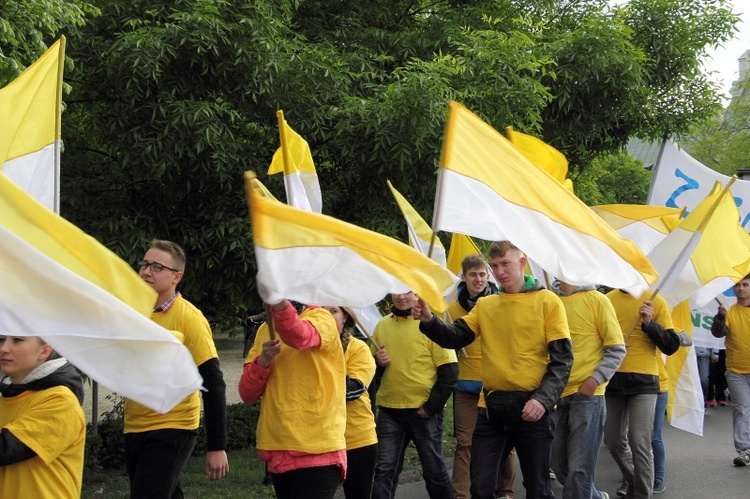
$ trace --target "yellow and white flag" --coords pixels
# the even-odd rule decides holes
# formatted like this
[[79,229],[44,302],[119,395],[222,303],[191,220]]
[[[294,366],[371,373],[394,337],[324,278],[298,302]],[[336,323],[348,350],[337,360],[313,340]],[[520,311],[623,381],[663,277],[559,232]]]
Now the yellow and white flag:
[[541,140],[536,137],[515,131],[511,126],[505,128],[508,140],[522,152],[533,164],[547,172],[566,187],[569,191],[574,192],[573,184],[571,179],[567,178],[568,170],[568,160],[560,151]]
[[430,246],[433,239],[433,233],[430,227],[400,192],[394,188],[391,182],[387,180],[388,185],[404,217],[407,227],[410,245],[425,255],[427,255],[440,265],[446,267],[446,252],[439,238],[435,237],[431,256],[430,253]]
[[463,259],[467,256],[482,253],[474,241],[468,236],[461,234],[453,233],[447,259],[447,268],[456,275],[460,276],[462,272],[462,265]]
[[258,272],[256,278],[258,292],[265,303],[273,304],[288,299],[314,304],[333,304],[358,308],[365,308],[379,301],[388,293],[402,293],[413,290],[439,313],[448,309],[444,297],[459,280],[451,272],[407,245],[388,237],[324,215],[307,212],[263,197],[257,190],[257,181],[251,172],[245,173]]
[[442,150],[435,209],[433,229],[466,234],[488,240],[510,240],[551,275],[575,285],[601,284],[626,290],[639,297],[656,279],[655,270],[634,243],[620,236],[550,174],[533,166],[523,154],[498,132],[460,104],[451,101]]
[[[703,436],[704,408],[704,401],[697,364],[697,360],[694,347],[681,347],[672,355],[667,357],[666,366],[669,379],[669,399],[667,407],[668,420],[672,426],[697,435]],[[672,318],[675,331],[686,331],[693,337],[692,320],[689,301],[683,301],[672,310]]]
[[593,211],[618,232],[622,236],[633,241],[641,250],[646,255],[673,230],[679,225],[683,210],[660,206],[642,205],[614,204],[591,207]]
[[277,114],[281,147],[275,152],[267,174],[270,175],[283,172],[288,204],[300,209],[317,213],[322,213],[322,196],[318,178],[308,143],[288,125],[284,118],[283,111],[279,110]]
[[59,166],[61,130],[60,123],[62,84],[65,47],[64,35],[19,76],[0,90],[0,170],[23,189],[50,210],[59,211]]
[[200,388],[202,381],[189,352],[171,333],[149,319],[157,295],[130,266],[82,231],[37,202],[4,175],[0,175],[0,272],[3,282],[0,288],[0,334],[16,336],[40,336],[73,364],[102,385],[159,412],[167,412],[186,396]]
[[689,297],[694,306],[701,307],[707,304],[745,276],[750,270],[750,236],[739,224],[739,211],[729,190],[729,184],[723,191],[718,181],[709,195],[682,220],[676,229],[672,232],[648,254],[648,258],[659,271],[661,277],[656,286],[672,308]]

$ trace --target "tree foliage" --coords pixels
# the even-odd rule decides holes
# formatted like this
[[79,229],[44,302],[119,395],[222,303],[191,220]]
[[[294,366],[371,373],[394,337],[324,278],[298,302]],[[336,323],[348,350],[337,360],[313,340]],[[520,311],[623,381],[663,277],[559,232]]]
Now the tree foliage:
[[282,108],[290,125],[310,143],[323,189],[325,213],[405,239],[405,229],[384,184],[388,178],[428,220],[434,200],[435,178],[448,100],[457,99],[500,131],[507,126],[539,136],[566,154],[577,176],[591,168],[601,182],[592,193],[623,186],[605,169],[614,167],[609,159],[591,162],[598,154],[618,152],[631,136],[656,137],[685,131],[719,105],[717,91],[700,72],[699,62],[707,45],[728,40],[738,19],[722,1],[635,0],[613,8],[605,0],[384,0],[377,2],[314,0],[234,2],[226,0],[102,0],[96,4],[102,13],[71,33],[68,53],[77,66],[65,78],[73,87],[64,119],[63,136],[65,142],[62,209],[65,215],[127,259],[137,260],[151,237],[169,238],[185,244],[190,257],[184,292],[209,314],[227,319],[259,305],[254,289],[254,261],[241,172],[253,169],[283,199],[282,179],[263,175],[278,142],[274,111]]
[[11,81],[46,50],[50,40],[58,38],[62,34],[77,29],[84,24],[87,16],[97,14],[97,9],[90,3],[78,0],[4,0],[0,5],[0,88]]
[[750,110],[750,79],[746,77],[741,81],[737,82],[736,94],[725,109],[692,128],[690,132],[683,142],[688,153],[703,164],[719,172],[729,176],[735,174],[738,170],[750,168]]

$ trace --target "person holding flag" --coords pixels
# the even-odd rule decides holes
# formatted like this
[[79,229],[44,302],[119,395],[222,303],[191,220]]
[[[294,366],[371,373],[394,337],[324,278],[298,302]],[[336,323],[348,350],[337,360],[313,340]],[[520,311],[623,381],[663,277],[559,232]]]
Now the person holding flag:
[[267,463],[277,497],[283,499],[309,498],[332,499],[338,486],[345,479],[347,467],[346,439],[346,369],[344,353],[339,337],[339,327],[330,312],[318,306],[306,305],[285,299],[267,308],[267,321],[258,331],[254,344],[245,361],[238,388],[242,401],[249,405],[261,399],[260,415],[256,433],[259,458]]
[[720,304],[711,329],[712,335],[718,338],[725,337],[726,353],[726,380],[732,397],[733,427],[733,436],[735,449],[738,454],[733,461],[734,466],[743,466],[750,465],[750,273],[733,286],[737,300],[736,304],[728,309]]
[[[159,294],[151,319],[166,329],[180,333],[202,377],[205,390],[202,394],[207,434],[206,477],[211,480],[221,479],[229,470],[226,452],[226,388],[210,326],[201,312],[176,290],[184,275],[186,259],[184,248],[173,242],[164,240],[153,240],[138,267],[141,278]],[[197,391],[187,397],[166,414],[160,414],[130,399],[126,399],[124,404],[126,466],[130,482],[131,497],[182,497],[180,475],[193,451],[197,438],[201,409],[201,400]]]
[[[456,442],[452,480],[457,499],[466,499],[470,497],[470,478],[471,444],[476,421],[479,398],[482,386],[481,377],[482,354],[480,342],[475,342],[463,348],[459,355],[459,375],[454,394],[454,419]],[[498,286],[489,280],[488,265],[482,254],[469,254],[461,262],[461,280],[457,289],[457,299],[449,306],[448,313],[452,320],[465,316],[472,310],[481,297],[498,294]],[[513,450],[503,466],[499,467],[498,486],[498,497],[512,493],[515,472],[515,452]]]
[[378,457],[372,495],[372,499],[393,499],[395,493],[407,443],[412,440],[418,452],[428,494],[432,498],[454,498],[452,483],[442,453],[442,413],[457,381],[458,367],[455,352],[441,347],[419,333],[419,323],[411,317],[412,309],[419,299],[413,291],[392,294],[393,305],[392,313],[380,320],[373,333],[374,344],[370,347],[377,364],[383,372],[377,394],[377,413]]
[[614,307],[625,342],[627,353],[621,365],[608,384],[605,395],[607,410],[607,418],[604,430],[604,442],[620,470],[627,485],[625,492],[626,497],[648,498],[652,496],[654,483],[654,462],[652,442],[657,395],[660,391],[658,361],[657,357],[661,352],[667,355],[675,353],[681,345],[688,346],[693,342],[689,336],[681,338],[674,330],[669,308],[663,296],[647,292],[652,298],[646,295],[637,298],[617,288],[606,295]]
[[480,298],[469,314],[451,324],[440,321],[423,302],[416,303],[411,312],[421,321],[420,329],[426,336],[445,348],[463,348],[478,339],[482,348],[481,380],[483,385],[472,443],[471,476],[471,493],[473,498],[495,498],[498,464],[514,446],[519,459],[528,498],[553,498],[550,475],[550,460],[553,430],[550,416],[567,382],[573,360],[573,351],[564,307],[559,298],[552,292],[543,288],[533,277],[524,275],[525,255],[509,241],[497,241],[489,246],[489,260],[494,274],[501,287],[499,294]]
[[85,446],[86,422],[81,405],[84,393],[81,375],[65,358],[61,358],[47,343],[37,336],[20,336],[0,335],[0,367],[4,375],[0,381],[0,497],[40,498],[45,497],[76,498],[81,496]]

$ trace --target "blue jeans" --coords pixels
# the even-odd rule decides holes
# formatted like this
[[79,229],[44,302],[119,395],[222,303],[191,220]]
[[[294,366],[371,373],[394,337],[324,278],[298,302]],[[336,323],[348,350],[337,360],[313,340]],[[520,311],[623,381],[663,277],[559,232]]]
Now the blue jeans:
[[666,452],[664,442],[662,436],[662,429],[665,418],[668,399],[668,391],[662,391],[657,396],[655,408],[654,421],[652,440],[652,445],[654,465],[654,483],[661,483],[665,480],[666,466]]
[[404,454],[409,442],[413,442],[419,456],[426,488],[430,498],[453,498],[454,494],[450,476],[440,451],[442,439],[442,426],[437,415],[427,418],[423,418],[417,414],[417,409],[392,409],[379,407],[377,418],[378,457],[372,493],[372,499],[392,499],[395,495],[399,475],[403,464]]
[[488,420],[486,409],[479,407],[472,443],[470,472],[471,478],[471,497],[475,499],[494,499],[497,486],[497,472],[499,463],[507,457],[511,449],[515,448],[522,472],[527,498],[554,498],[549,475],[550,463],[550,455],[553,435],[551,417],[546,413],[539,421],[533,422],[522,421],[506,426],[492,426]]
[[552,445],[552,467],[558,480],[563,486],[563,499],[599,499],[604,497],[595,487],[595,473],[599,449],[602,442],[606,413],[606,407],[603,394],[588,397],[576,394],[562,398],[558,403],[557,409],[552,415],[554,426],[554,439]]

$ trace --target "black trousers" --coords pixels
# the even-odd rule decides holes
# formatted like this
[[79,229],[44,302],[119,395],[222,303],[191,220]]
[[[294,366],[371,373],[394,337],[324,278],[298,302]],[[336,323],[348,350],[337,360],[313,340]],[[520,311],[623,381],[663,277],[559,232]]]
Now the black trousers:
[[278,474],[272,472],[273,485],[278,499],[333,499],[340,482],[341,472],[340,466],[330,465],[320,467],[302,468]]
[[125,442],[126,466],[130,482],[130,498],[135,499],[180,499],[184,497],[179,480],[181,474],[193,451],[197,438],[197,430],[162,429],[137,433],[129,433],[125,435]]
[[376,443],[371,445],[351,450],[347,450],[347,475],[343,485],[344,494],[347,499],[370,498],[372,490],[374,475],[378,452],[378,445]]

